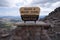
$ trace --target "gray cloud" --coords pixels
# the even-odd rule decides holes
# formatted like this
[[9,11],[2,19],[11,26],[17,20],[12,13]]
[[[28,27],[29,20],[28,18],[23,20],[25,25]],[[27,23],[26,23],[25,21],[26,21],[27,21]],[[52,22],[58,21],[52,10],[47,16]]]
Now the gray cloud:
[[17,4],[18,0],[0,0],[0,7],[16,7],[16,2]]
[[32,0],[34,1],[30,4],[33,5],[39,5],[43,7],[50,7],[53,3],[58,2],[60,1],[60,0]]
[[55,8],[60,7],[60,0],[33,0],[33,3],[32,1],[31,6],[40,6],[41,10],[41,15],[45,15],[48,14],[55,9]]
[[0,7],[7,7],[9,4],[6,0],[0,0]]
[[[0,0],[0,7],[10,7],[11,6],[11,7],[16,7],[16,6],[19,6],[20,9],[20,6],[22,6],[25,3],[25,4],[28,4],[27,6],[39,6],[41,8],[41,15],[45,15],[51,12],[51,11],[53,11],[56,7],[60,6],[60,0],[32,0],[32,1],[29,1],[29,0],[27,2],[25,2],[26,0],[22,0],[22,1],[20,0],[18,1],[18,2],[16,2],[17,0]],[[11,13],[10,12],[6,12],[6,15],[12,15],[12,13],[16,13],[17,16],[17,12],[14,11],[13,9],[12,11],[14,11],[14,12],[11,12]],[[0,13],[1,14],[3,15],[3,13]],[[20,3],[19,1],[21,1]],[[30,5],[29,2],[30,2]],[[25,1],[23,2],[23,1]],[[17,3],[18,3],[18,4]],[[16,5],[17,4],[17,5]],[[1,11],[0,11],[1,12]],[[9,13],[9,14],[8,13]],[[14,14],[13,14],[14,15]]]
[[60,0],[33,0],[32,4],[41,4],[39,3],[43,4],[49,2],[49,3],[53,3],[59,1],[60,1]]

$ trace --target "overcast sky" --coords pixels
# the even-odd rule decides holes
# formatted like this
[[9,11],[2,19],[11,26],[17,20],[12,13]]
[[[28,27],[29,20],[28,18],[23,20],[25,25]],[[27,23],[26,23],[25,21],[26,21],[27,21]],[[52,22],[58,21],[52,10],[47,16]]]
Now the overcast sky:
[[26,7],[30,6],[28,7],[32,6],[35,6],[40,7],[41,10],[40,15],[47,15],[56,8],[59,7],[60,7],[60,0],[0,0],[0,16],[19,16],[20,15],[19,12],[19,8],[23,6],[28,6]]

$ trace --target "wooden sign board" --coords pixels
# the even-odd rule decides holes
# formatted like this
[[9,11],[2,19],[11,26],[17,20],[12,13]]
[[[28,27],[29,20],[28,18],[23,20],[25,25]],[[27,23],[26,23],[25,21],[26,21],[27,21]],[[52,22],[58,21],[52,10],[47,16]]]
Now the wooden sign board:
[[38,7],[21,7],[20,10],[20,12],[22,20],[27,21],[36,21],[38,19],[40,11],[40,8]]
[[20,11],[21,15],[39,15],[40,9],[39,7],[23,7],[19,9],[21,10]]

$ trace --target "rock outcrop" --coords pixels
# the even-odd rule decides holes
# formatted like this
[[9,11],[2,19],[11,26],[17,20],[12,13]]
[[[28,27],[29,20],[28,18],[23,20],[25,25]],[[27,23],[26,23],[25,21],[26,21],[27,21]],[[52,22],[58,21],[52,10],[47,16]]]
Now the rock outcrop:
[[53,11],[50,13],[49,13],[48,17],[47,15],[43,21],[54,25],[54,30],[59,33],[60,31],[60,7],[57,8]]

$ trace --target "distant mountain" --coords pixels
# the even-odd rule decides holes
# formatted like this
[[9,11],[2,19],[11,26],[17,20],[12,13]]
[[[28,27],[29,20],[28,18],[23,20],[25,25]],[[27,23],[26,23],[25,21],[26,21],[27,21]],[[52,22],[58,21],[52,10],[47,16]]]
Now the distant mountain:
[[[0,18],[5,18],[16,19],[20,19],[22,17],[18,16],[0,16]],[[44,16],[39,16],[39,18],[43,18],[47,15],[42,15]]]
[[18,22],[22,21],[20,17],[18,16],[0,16],[0,21],[12,22]]
[[43,16],[39,16],[39,18],[43,18],[47,15],[41,15]]
[[18,16],[0,16],[0,18],[4,18],[15,19],[20,19],[20,17]]

